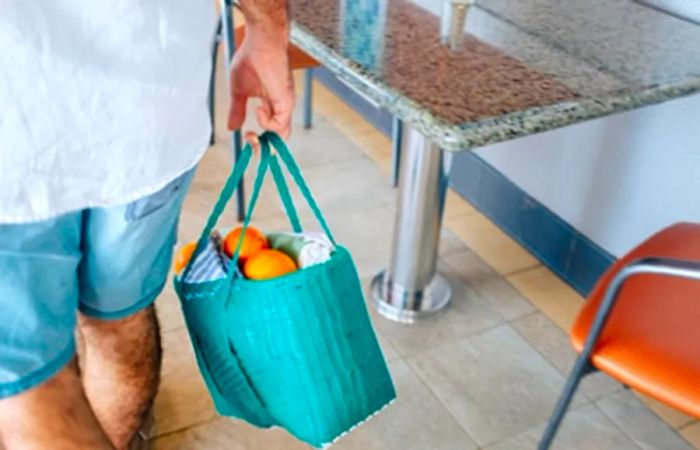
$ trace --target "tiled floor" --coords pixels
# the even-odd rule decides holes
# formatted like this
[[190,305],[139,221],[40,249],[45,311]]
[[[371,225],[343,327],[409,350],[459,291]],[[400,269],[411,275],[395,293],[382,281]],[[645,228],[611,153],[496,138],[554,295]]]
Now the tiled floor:
[[[464,450],[481,448],[491,450],[525,450],[534,448],[575,357],[564,332],[583,299],[467,203],[451,192],[448,199],[439,266],[454,287],[453,305],[444,313],[412,326],[398,325],[372,314],[398,389],[399,400],[388,409],[335,445],[338,450]],[[388,186],[390,142],[317,84],[315,91],[316,124],[311,131],[302,130],[298,113],[291,145],[339,240],[353,252],[365,285],[388,260],[392,232],[394,191]],[[157,303],[163,327],[165,355],[162,386],[156,404],[157,431],[153,442],[156,450],[194,449],[219,450],[270,450],[307,448],[280,430],[259,430],[245,424],[217,417],[198,373],[175,294],[169,287]],[[700,445],[700,424],[657,404],[651,404],[664,421],[637,396],[600,373],[586,379],[565,422],[555,449],[689,449]],[[231,164],[223,129],[217,127],[218,143],[206,156],[198,172],[183,215],[180,236],[183,241],[196,238]],[[263,229],[284,228],[286,223],[272,189],[264,191],[254,222]],[[228,211],[222,224],[234,225],[232,212]],[[221,116],[226,107],[223,98],[218,108]],[[308,213],[303,221],[313,224]]]

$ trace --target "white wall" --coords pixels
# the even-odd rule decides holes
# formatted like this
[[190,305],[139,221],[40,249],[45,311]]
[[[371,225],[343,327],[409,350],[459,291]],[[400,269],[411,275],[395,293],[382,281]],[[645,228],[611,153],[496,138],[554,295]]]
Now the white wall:
[[655,231],[678,221],[700,221],[700,94],[689,97],[492,146],[477,150],[479,155],[536,199],[612,254],[619,257]]

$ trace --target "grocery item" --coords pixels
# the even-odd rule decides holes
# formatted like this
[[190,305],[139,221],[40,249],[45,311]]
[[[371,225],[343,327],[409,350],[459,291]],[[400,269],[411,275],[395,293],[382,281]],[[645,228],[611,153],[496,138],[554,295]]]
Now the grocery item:
[[[239,261],[241,265],[245,264],[246,260],[260,251],[269,247],[265,236],[259,229],[252,227],[248,227],[244,235],[239,255]],[[223,250],[228,257],[232,257],[235,252],[239,242],[240,236],[242,232],[242,227],[237,227],[226,235],[223,244]]]
[[227,272],[227,263],[223,254],[219,250],[215,236],[211,236],[204,250],[200,252],[192,263],[189,272],[184,273],[185,281],[189,283],[205,282],[214,280],[225,277]]
[[268,234],[268,241],[271,248],[282,251],[296,261],[298,268],[305,268],[328,261],[335,248],[325,234],[317,232],[305,232],[299,233],[279,232]]
[[291,257],[280,251],[272,249],[265,249],[258,252],[247,260],[243,267],[244,276],[249,279],[256,280],[265,280],[278,277],[296,271],[297,265]]
[[174,271],[178,274],[184,269],[190,260],[196,248],[196,242],[188,242],[178,250],[174,259]]

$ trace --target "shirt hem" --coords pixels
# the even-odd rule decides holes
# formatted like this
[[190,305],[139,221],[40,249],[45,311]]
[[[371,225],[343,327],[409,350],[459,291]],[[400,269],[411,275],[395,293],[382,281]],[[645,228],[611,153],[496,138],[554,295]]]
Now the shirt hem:
[[148,187],[134,191],[127,195],[117,197],[108,201],[96,202],[88,202],[81,206],[77,207],[71,207],[63,209],[59,208],[46,214],[24,215],[4,215],[0,214],[0,225],[17,225],[40,222],[50,220],[68,214],[94,208],[109,208],[124,205],[148,196],[164,188],[166,185],[193,168],[199,163],[208,149],[208,144],[201,151],[197,152],[194,160],[189,162],[185,167],[174,172],[163,179],[159,179],[156,183],[147,185]]

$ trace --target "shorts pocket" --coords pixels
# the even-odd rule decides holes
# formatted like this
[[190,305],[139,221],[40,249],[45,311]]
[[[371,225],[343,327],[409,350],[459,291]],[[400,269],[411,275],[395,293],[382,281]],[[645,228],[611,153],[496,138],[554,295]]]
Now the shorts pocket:
[[160,190],[152,194],[132,202],[126,206],[125,217],[126,221],[133,221],[141,219],[157,211],[175,199],[182,191],[187,189],[194,172],[193,168],[170,182]]

